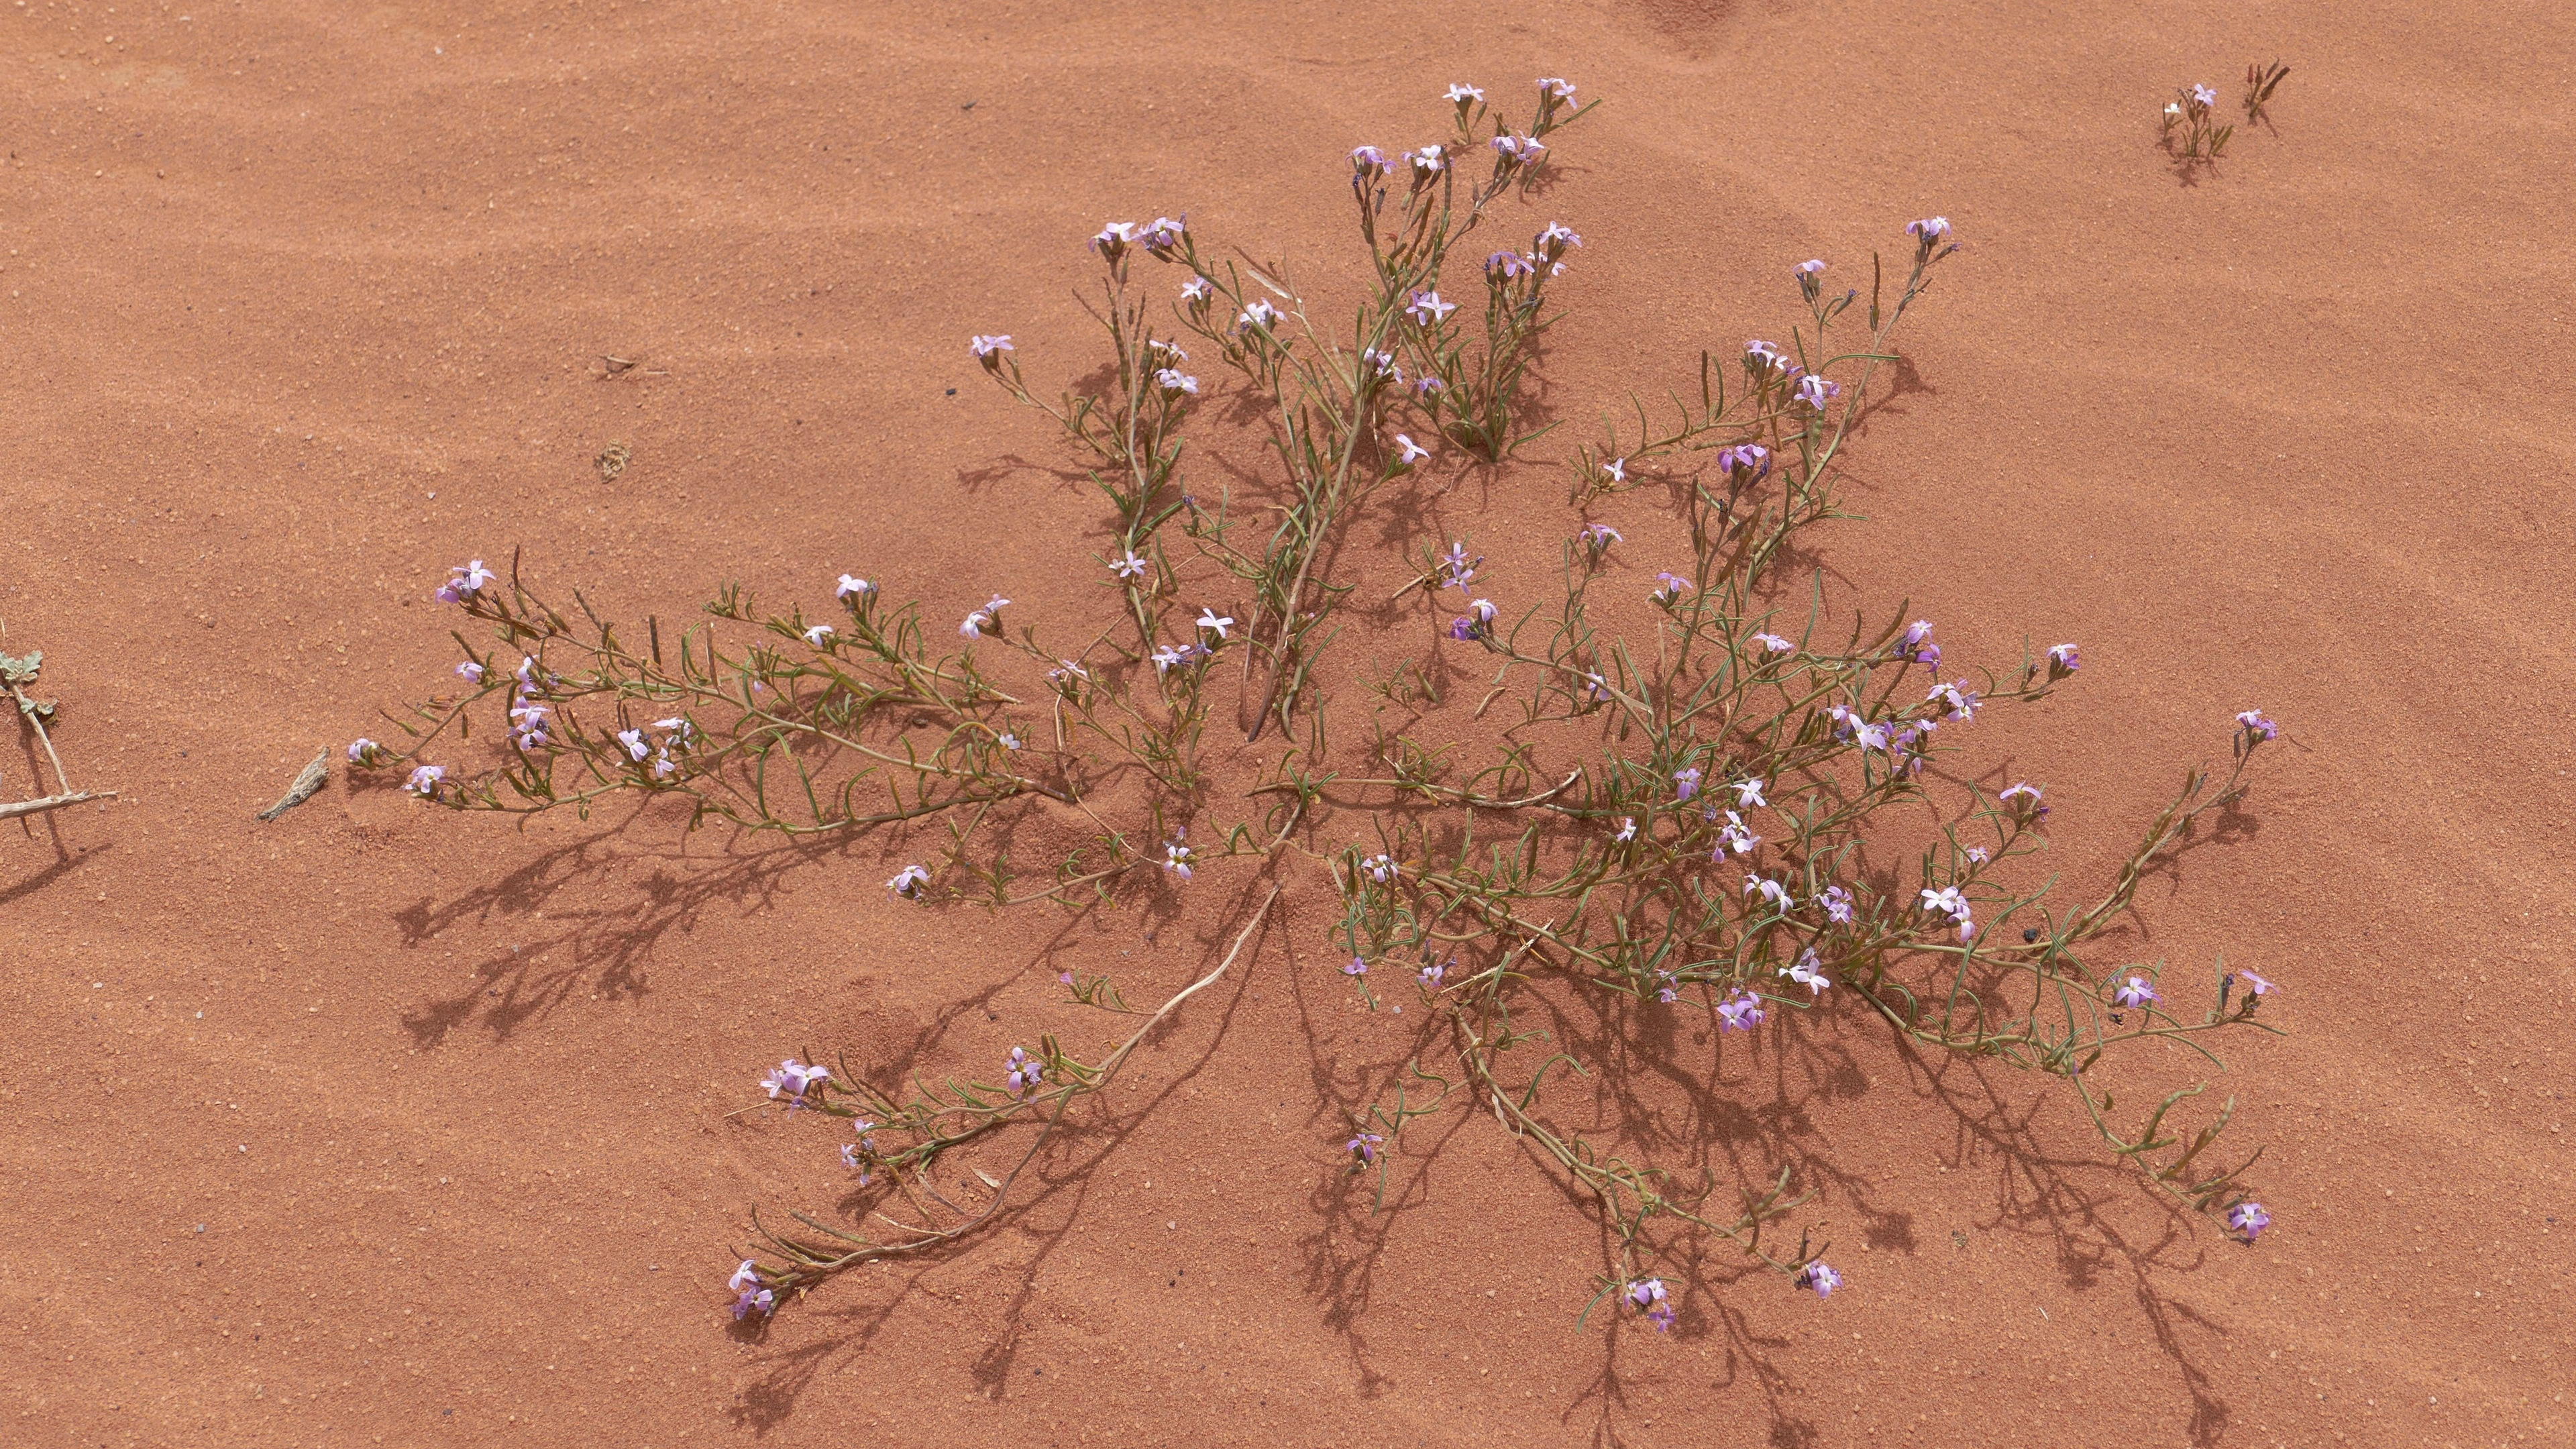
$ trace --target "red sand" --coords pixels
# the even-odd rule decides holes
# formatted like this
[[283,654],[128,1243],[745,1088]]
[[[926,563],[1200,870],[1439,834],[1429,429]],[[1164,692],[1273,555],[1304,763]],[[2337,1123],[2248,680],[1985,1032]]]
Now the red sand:
[[[2569,1150],[2571,518],[2569,13],[2564,6],[1664,4],[1423,10],[1020,6],[11,4],[4,25],[0,649],[43,648],[74,778],[125,794],[0,835],[8,1099],[7,1444],[920,1443],[2570,1444]],[[1756,1167],[1792,1138],[1852,1286],[1826,1304],[1759,1276],[1697,1292],[1675,1336],[1574,1331],[1599,1235],[1484,1118],[1451,1118],[1401,1212],[1370,1219],[1336,1177],[1333,1132],[1359,1066],[1404,1049],[1316,960],[1323,907],[1297,894],[1247,977],[1146,1055],[1096,1158],[971,1251],[838,1284],[755,1338],[729,1332],[719,1288],[748,1209],[828,1202],[819,1135],[725,1114],[793,1047],[981,1065],[1050,1026],[1106,1040],[1099,1018],[1054,1003],[1061,965],[1110,970],[1152,1000],[1200,970],[1244,903],[1222,878],[1153,940],[1153,916],[941,913],[887,903],[875,844],[798,859],[636,820],[463,821],[341,784],[271,826],[253,819],[311,754],[436,686],[453,656],[428,593],[450,563],[527,548],[531,575],[625,613],[685,611],[727,577],[807,601],[862,564],[946,610],[998,585],[1040,610],[1090,598],[1062,562],[1097,520],[1045,432],[972,376],[964,336],[1011,330],[1036,380],[1088,370],[1086,234],[1161,210],[1320,278],[1344,262],[1340,152],[1436,135],[1447,81],[1516,89],[1544,73],[1610,101],[1558,150],[1566,175],[1543,205],[1589,239],[1545,370],[1566,417],[1679,376],[1696,348],[1786,329],[1786,266],[1814,253],[1849,271],[1912,216],[1944,211],[1968,244],[1903,339],[1919,376],[1855,455],[1868,522],[1826,540],[1841,600],[1885,610],[1909,594],[1964,657],[2012,658],[2026,632],[2085,644],[2080,684],[1995,737],[2059,804],[2057,867],[2089,881],[2239,707],[2284,721],[2242,835],[2195,851],[2147,892],[2143,954],[2250,965],[2282,983],[2288,1038],[2237,1049],[2230,1079],[2277,1225],[2252,1251],[2162,1212],[2039,1082],[1910,1060],[1853,1016],[1822,1032],[1851,1070],[1817,1087],[1770,1055],[1731,1083],[1763,1126],[1725,1147]],[[2185,186],[2148,143],[2164,95],[2278,54],[2295,72],[2216,177]],[[1529,569],[1565,525],[1554,466],[1426,514]],[[12,748],[0,794],[35,793],[35,752]],[[618,440],[634,463],[604,486],[591,459]]]

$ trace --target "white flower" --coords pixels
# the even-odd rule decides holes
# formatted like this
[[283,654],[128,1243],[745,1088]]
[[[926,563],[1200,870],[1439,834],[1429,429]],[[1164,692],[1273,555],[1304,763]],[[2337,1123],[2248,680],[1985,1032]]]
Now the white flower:
[[1221,642],[1228,637],[1227,631],[1235,622],[1234,618],[1217,616],[1212,609],[1203,607],[1202,613],[1195,622],[1199,629],[1216,631]]
[[1616,833],[1614,840],[1623,843],[1631,841],[1635,838],[1637,831],[1636,823],[1633,817],[1622,817],[1620,830]]
[[1457,103],[1482,102],[1485,98],[1484,93],[1480,88],[1462,84],[1452,84],[1447,88],[1446,99]]
[[1820,960],[1816,952],[1811,948],[1804,951],[1795,963],[1782,969],[1779,974],[1810,989],[1812,995],[1820,995],[1821,991],[1831,986],[1833,982],[1819,970]]
[[820,648],[835,632],[831,625],[825,624],[817,624],[804,631],[804,637],[810,645]]
[[1733,783],[1730,787],[1738,794],[1740,808],[1766,807],[1768,803],[1764,795],[1765,780],[1756,778]]
[[839,576],[835,598],[845,600],[855,596],[865,599],[877,592],[877,586],[869,580],[846,574]]
[[1430,450],[1416,443],[1406,434],[1398,434],[1394,436],[1400,450],[1399,466],[1408,467],[1422,459],[1430,457]]
[[1148,560],[1129,550],[1122,557],[1111,560],[1109,567],[1114,575],[1125,578],[1140,578],[1151,568]]
[[966,616],[960,627],[960,635],[970,639],[981,638],[985,629],[991,627],[993,622],[984,611],[976,611]]

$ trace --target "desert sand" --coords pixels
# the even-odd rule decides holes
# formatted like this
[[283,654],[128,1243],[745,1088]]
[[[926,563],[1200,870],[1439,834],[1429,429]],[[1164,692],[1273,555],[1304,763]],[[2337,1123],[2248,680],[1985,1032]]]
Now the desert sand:
[[[2571,440],[2576,25],[2559,5],[1648,3],[1521,7],[503,4],[13,0],[1,13],[0,650],[43,649],[66,767],[118,800],[0,824],[6,1131],[2,1442],[23,1446],[843,1443],[2377,1445],[2571,1444],[2570,949]],[[1767,1056],[1734,1077],[1746,1164],[1800,1159],[1849,1286],[1826,1302],[1716,1260],[1671,1336],[1576,1320],[1600,1266],[1600,1230],[1484,1116],[1450,1118],[1377,1216],[1341,1171],[1342,1093],[1404,1041],[1319,956],[1327,906],[1296,894],[1249,967],[1157,1044],[1021,1217],[952,1255],[849,1277],[764,1325],[736,1326],[722,1288],[750,1213],[832,1201],[819,1138],[746,1107],[762,1070],[802,1047],[973,1072],[1043,1030],[1109,1037],[1054,981],[1078,966],[1154,1001],[1206,969],[1252,887],[1215,871],[1180,908],[994,915],[887,899],[888,846],[739,843],[619,808],[516,827],[349,785],[335,750],[440,684],[456,655],[430,591],[467,557],[508,559],[615,614],[686,613],[727,579],[812,603],[863,563],[944,618],[1000,588],[1038,611],[1085,607],[1100,510],[1053,437],[976,376],[966,336],[1007,331],[1047,387],[1093,367],[1087,235],[1159,213],[1318,278],[1346,264],[1342,153],[1437,135],[1452,80],[1513,92],[1545,74],[1601,99],[1541,202],[1588,239],[1540,376],[1567,429],[1795,316],[1786,267],[1902,250],[1907,219],[1944,213],[1966,246],[1902,338],[1908,380],[1855,456],[1856,521],[1823,540],[1836,598],[1883,612],[1910,598],[1967,657],[2081,639],[2084,676],[1994,740],[2059,803],[2058,871],[2095,878],[2240,708],[2281,720],[2240,829],[2196,847],[2145,892],[2138,956],[2247,965],[2280,983],[2279,1038],[2234,1046],[2225,1078],[2276,1224],[2251,1248],[2159,1205],[2043,1083],[1901,1051],[1857,1014],[1818,1024],[1849,1068],[1818,1085]],[[1562,467],[1532,463],[1420,498],[1416,540],[1470,527],[1504,568],[1541,569],[1567,528]],[[2278,55],[2294,73],[2218,169],[2185,179],[2152,143],[2163,98]],[[253,818],[326,745],[332,784],[273,824]],[[0,752],[0,798],[50,788],[31,735]]]

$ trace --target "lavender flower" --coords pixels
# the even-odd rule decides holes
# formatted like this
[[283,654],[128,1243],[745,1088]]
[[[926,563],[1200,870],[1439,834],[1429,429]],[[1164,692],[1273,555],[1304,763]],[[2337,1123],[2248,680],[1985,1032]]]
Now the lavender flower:
[[1047,672],[1046,678],[1060,692],[1070,695],[1078,691],[1081,685],[1089,681],[1091,677],[1086,669],[1076,661],[1068,659],[1060,659],[1058,667]]
[[1691,581],[1669,572],[1658,572],[1658,587],[1650,596],[1657,604],[1669,604],[1677,600],[1680,595],[1692,591]]
[[1745,880],[1745,894],[1750,895],[1758,893],[1775,908],[1783,913],[1795,907],[1794,897],[1781,882],[1748,873]]
[[2244,1234],[2248,1242],[2254,1241],[2262,1230],[2271,1224],[2271,1216],[2259,1202],[2245,1201],[2237,1204],[2228,1211],[2227,1220],[2230,1226]]
[[1402,381],[1402,372],[1397,358],[1392,352],[1376,349],[1364,349],[1362,360],[1371,376],[1387,378],[1400,385]]
[[2052,677],[2060,677],[2079,671],[2081,663],[2078,645],[2071,643],[2065,643],[2052,647],[2048,652],[2049,668]]
[[486,674],[485,667],[479,663],[470,660],[457,664],[455,671],[458,677],[472,684],[481,684]]
[[1399,433],[1394,436],[1400,451],[1396,466],[1399,470],[1408,469],[1417,462],[1430,456],[1430,450],[1416,443],[1407,435]]
[[1600,473],[1612,483],[1623,485],[1629,481],[1624,469],[1625,458],[1621,457],[1600,465]]
[[1486,96],[1481,89],[1470,85],[1460,84],[1453,84],[1447,87],[1446,99],[1458,104],[1462,110],[1472,103],[1482,103]]
[[346,756],[352,763],[365,761],[382,747],[370,738],[360,737],[349,744],[346,748]]
[[1620,843],[1627,843],[1636,839],[1637,825],[1635,817],[1622,817],[1619,830],[1614,834],[1614,840]]
[[1199,390],[1197,378],[1180,373],[1177,369],[1166,367],[1156,371],[1154,375],[1155,384],[1169,399],[1184,396],[1196,396]]
[[1843,1276],[1820,1259],[1808,1264],[1800,1270],[1794,1281],[1796,1287],[1813,1289],[1821,1299],[1828,1297],[1843,1284]]
[[1472,642],[1479,637],[1480,632],[1476,624],[1468,617],[1461,616],[1452,620],[1447,632],[1451,639],[1461,642]]
[[1578,538],[1597,553],[1604,551],[1614,542],[1624,542],[1623,536],[1609,525],[1597,522],[1588,525],[1579,532]]
[[1441,378],[1431,375],[1424,375],[1416,380],[1412,386],[1418,397],[1427,401],[1431,396],[1445,389],[1445,384]]
[[790,1059],[781,1063],[780,1067],[762,1078],[768,1097],[774,1100],[784,1098],[789,1102],[791,1110],[804,1103],[807,1089],[830,1079],[831,1073],[826,1069]]
[[1751,637],[1766,653],[1794,653],[1798,647],[1795,642],[1780,636],[1766,632],[1758,632]]
[[1779,974],[1798,984],[1807,986],[1813,995],[1819,995],[1833,983],[1822,971],[1820,958],[1814,948],[1806,948],[1792,965],[1780,969]]
[[445,775],[444,767],[435,765],[422,765],[416,767],[410,772],[405,787],[407,791],[423,798],[434,798]]
[[1937,685],[1927,696],[1927,703],[1940,703],[1947,707],[1942,720],[1950,722],[1972,722],[1981,704],[1980,696],[1965,687],[1965,680]]
[[1947,914],[1956,919],[1965,917],[1971,911],[1971,905],[1957,886],[1949,886],[1936,890],[1925,887],[1921,892],[1922,910]]
[[[1750,855],[1760,843],[1761,837],[1752,833],[1735,810],[1725,811],[1727,823],[1721,830],[1714,859],[1722,860],[1731,851],[1739,857]],[[1790,903],[1776,886],[1766,882],[1772,888],[1766,893],[1775,895],[1785,910]]]
[[1382,150],[1374,146],[1364,145],[1354,149],[1350,154],[1350,160],[1355,172],[1364,177],[1371,179],[1384,175],[1388,168],[1388,161]]
[[998,372],[1002,364],[1001,354],[1015,351],[1010,334],[997,335],[976,335],[970,338],[970,351],[987,371]]
[[1534,274],[1535,268],[1530,261],[1519,254],[1508,250],[1499,250],[1490,255],[1484,265],[1489,278],[1497,282],[1506,283],[1517,278]]
[[763,1285],[755,1263],[751,1260],[744,1260],[729,1281],[728,1289],[739,1294],[732,1310],[736,1322],[753,1313],[765,1315],[773,1313],[775,1308],[775,1292]]
[[1038,1086],[1043,1078],[1043,1063],[1031,1057],[1020,1047],[1014,1046],[1006,1059],[1006,1084],[1011,1095],[1017,1097]]
[[1760,777],[1732,783],[1729,787],[1737,793],[1739,808],[1767,807],[1768,803],[1764,793],[1766,782]]
[[1448,963],[1428,962],[1417,973],[1417,981],[1426,990],[1438,990],[1444,980],[1448,964],[1454,964],[1454,955]]
[[1374,881],[1382,885],[1393,881],[1400,873],[1400,866],[1388,854],[1380,853],[1363,859],[1360,868]]
[[1490,600],[1479,598],[1469,604],[1467,614],[1481,630],[1485,626],[1490,626],[1497,617],[1497,608]]
[[2263,741],[2275,739],[2278,734],[2278,725],[2266,717],[2258,710],[2249,710],[2236,715],[2237,722],[2250,738]]
[[1438,144],[1427,144],[1418,150],[1404,153],[1403,159],[1411,169],[1413,182],[1417,188],[1427,184],[1447,167],[1444,147]]
[[1361,1132],[1344,1144],[1344,1150],[1356,1159],[1357,1165],[1373,1164],[1384,1140],[1381,1134]]
[[1688,767],[1674,773],[1674,782],[1677,801],[1687,802],[1698,793],[1703,777],[1703,771],[1697,767]]
[[1442,586],[1463,588],[1475,575],[1477,566],[1483,561],[1481,555],[1471,560],[1467,555],[1464,540],[1453,541],[1449,552],[1438,559]]
[[[1721,472],[1731,474],[1739,471],[1751,475],[1754,482],[1767,475],[1771,464],[1770,450],[1760,445],[1747,443],[1721,449],[1716,454],[1715,461]],[[1772,360],[1778,360],[1775,353]]]
[[1456,305],[1444,302],[1436,291],[1414,292],[1405,310],[1406,315],[1418,325],[1430,326],[1444,320],[1449,313],[1456,310]]
[[843,573],[838,579],[835,594],[836,599],[845,602],[856,599],[863,603],[872,598],[878,592],[877,585],[867,579]]
[[437,590],[434,596],[438,601],[446,603],[461,603],[478,592],[496,576],[478,559],[473,559],[468,565],[452,569],[452,577]]
[[836,632],[829,624],[817,624],[804,631],[804,637],[809,645],[819,648],[825,647],[826,643]]
[[1675,973],[1668,969],[1659,969],[1654,973],[1657,984],[1657,1001],[1662,1004],[1672,1004],[1678,1000],[1678,979]]
[[1926,250],[1949,235],[1952,228],[1946,217],[1936,216],[1909,223],[1905,230],[1908,235],[1917,237],[1921,246]]
[[1186,826],[1176,830],[1175,839],[1165,843],[1165,859],[1160,863],[1165,871],[1185,884],[1193,878],[1192,864],[1194,853],[1183,841],[1186,834]]
[[1124,578],[1141,578],[1151,568],[1148,560],[1129,550],[1120,557],[1112,560],[1109,566],[1114,575]]
[[1668,1332],[1678,1316],[1670,1301],[1666,1285],[1658,1278],[1631,1281],[1623,1290],[1625,1298],[1639,1309],[1659,1332]]
[[2001,792],[1996,799],[2018,818],[2032,820],[2045,816],[2049,810],[2043,800],[2043,791],[2025,782],[2019,782]]
[[1786,372],[1791,368],[1787,358],[1770,344],[1760,338],[1747,341],[1745,352],[1748,367],[1755,372],[1775,371]]
[[2271,981],[2250,970],[2240,970],[2237,974],[2246,982],[2249,993],[2258,998],[2278,989]]
[[1191,656],[1187,651],[1169,646],[1162,646],[1155,649],[1151,657],[1159,675],[1166,673],[1173,667],[1187,662]]
[[616,738],[627,751],[633,761],[640,762],[648,757],[652,749],[643,730],[638,727],[617,732]]
[[1979,846],[1971,846],[1965,852],[1966,857],[1972,864],[1981,866],[1989,861],[1991,855],[1986,848]]
[[1897,653],[1899,659],[1925,664],[1937,668],[1941,657],[1939,646],[1931,638],[1935,625],[1930,620],[1918,620],[1907,626]]
[[1217,616],[1211,608],[1203,607],[1201,614],[1195,622],[1197,628],[1215,632],[1221,643],[1229,636],[1227,632],[1236,622],[1231,616]]
[[1354,956],[1350,962],[1341,968],[1343,974],[1354,977],[1363,976],[1368,972],[1368,965],[1364,957]]
[[1170,261],[1173,253],[1183,245],[1186,233],[1185,221],[1158,216],[1143,232],[1140,239],[1148,252],[1159,260]]
[[969,639],[980,639],[988,629],[994,629],[998,624],[985,610],[977,610],[969,613],[961,623],[959,631],[962,636]]
[[2161,997],[2145,979],[2131,975],[2113,994],[2114,1003],[2125,1008],[2137,1008],[2161,1001]]
[[1133,223],[1111,222],[1090,241],[1091,247],[1113,266],[1121,260],[1130,246],[1138,240],[1138,229]]
[[1583,244],[1582,237],[1561,223],[1553,222],[1534,236],[1532,252],[1535,258],[1545,263],[1557,263],[1568,248],[1580,248]]
[[1847,888],[1837,885],[1827,887],[1815,900],[1825,909],[1828,919],[1832,924],[1845,925],[1852,924],[1856,919],[1856,911],[1852,894]]
[[1269,329],[1278,321],[1280,313],[1267,299],[1254,299],[1237,318],[1238,329],[1253,328]]
[[1184,302],[1192,304],[1193,308],[1203,307],[1212,295],[1212,285],[1205,276],[1193,276],[1180,288],[1180,296]]
[[2194,84],[2191,88],[2192,101],[2199,107],[2205,109],[2213,107],[2217,99],[2217,93],[2213,88],[2203,84]]
[[1717,1010],[1721,1018],[1721,1029],[1750,1031],[1767,1016],[1760,1004],[1760,998],[1739,988],[1735,993],[1718,1005]]
[[1840,394],[1839,383],[1811,374],[1800,379],[1796,385],[1795,393],[1799,400],[1816,411],[1823,411],[1828,400]]
[[931,880],[930,873],[920,864],[911,864],[900,871],[886,883],[888,889],[894,896],[908,900],[918,900]]

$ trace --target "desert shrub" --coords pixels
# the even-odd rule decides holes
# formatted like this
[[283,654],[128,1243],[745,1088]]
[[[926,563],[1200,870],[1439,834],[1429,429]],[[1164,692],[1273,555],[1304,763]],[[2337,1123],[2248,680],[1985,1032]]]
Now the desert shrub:
[[[2269,1221],[2213,1147],[2234,1105],[2177,1127],[2197,1084],[2122,1110],[2113,1078],[2139,1052],[2176,1047],[2210,1061],[2213,1036],[2254,1028],[2270,982],[2220,969],[2200,986],[2100,956],[2148,870],[2243,793],[2246,766],[2275,726],[2245,712],[2223,781],[2191,769],[2098,897],[2065,906],[2030,868],[2051,814],[2039,785],[1986,788],[1927,768],[1959,733],[2062,686],[2083,664],[2074,644],[2034,651],[2001,672],[1950,664],[1930,624],[1895,610],[1838,624],[1792,542],[1836,511],[1841,465],[1901,323],[1957,249],[1945,218],[1915,221],[1893,262],[1872,256],[1866,288],[1831,289],[1822,260],[1797,265],[1788,340],[1702,353],[1695,388],[1571,450],[1559,577],[1506,592],[1465,539],[1421,539],[1416,575],[1397,596],[1423,651],[1379,673],[1364,727],[1336,734],[1317,660],[1350,627],[1347,533],[1382,497],[1463,468],[1515,489],[1537,476],[1525,383],[1583,239],[1532,207],[1556,137],[1587,111],[1550,79],[1519,126],[1458,86],[1448,138],[1393,157],[1363,146],[1348,161],[1360,257],[1330,309],[1278,269],[1217,262],[1184,221],[1108,225],[1096,238],[1107,365],[1090,385],[1041,396],[1007,334],[972,339],[978,365],[1082,458],[1105,503],[1096,611],[1036,621],[998,594],[952,627],[890,597],[891,579],[842,575],[828,607],[763,610],[729,587],[687,628],[624,628],[472,562],[439,591],[491,635],[460,639],[466,688],[400,717],[409,745],[350,747],[430,803],[465,812],[586,811],[608,796],[684,801],[692,827],[939,840],[885,883],[907,901],[1112,910],[1154,891],[1206,892],[1212,872],[1268,884],[1216,968],[1148,1014],[1105,978],[1064,974],[1067,1007],[1147,1017],[1116,1049],[1086,1060],[1054,1032],[1011,1050],[999,1080],[911,1080],[792,1057],[764,1079],[770,1104],[834,1129],[857,1192],[847,1211],[766,1227],[730,1285],[741,1318],[860,1264],[939,1249],[992,1222],[1075,1106],[1110,1083],[1156,1024],[1232,965],[1284,890],[1330,894],[1335,967],[1370,1008],[1429,1010],[1427,1045],[1334,1138],[1346,1171],[1379,1175],[1426,1115],[1486,1113],[1596,1207],[1611,1244],[1595,1293],[1669,1327],[1687,1240],[1715,1236],[1821,1297],[1843,1281],[1794,1220],[1809,1197],[1788,1169],[1739,1183],[1684,1179],[1552,1115],[1550,1082],[1652,1062],[1645,1014],[1683,1011],[1793,1053],[1812,1013],[1862,1012],[1905,1040],[2050,1076],[2148,1184],[2249,1240]],[[1013,1132],[1017,1164],[978,1206],[942,1197],[930,1170],[948,1153]],[[1687,549],[1637,564],[1602,510],[1651,506],[1650,489],[1684,526]],[[1245,506],[1188,484],[1185,442],[1269,480]],[[1614,1060],[1578,1060],[1551,1018],[1588,1007],[1624,1038]],[[1230,705],[1233,728],[1296,740],[1268,764],[1206,747]],[[477,769],[427,763],[432,747],[462,749],[477,721],[493,743]]]

